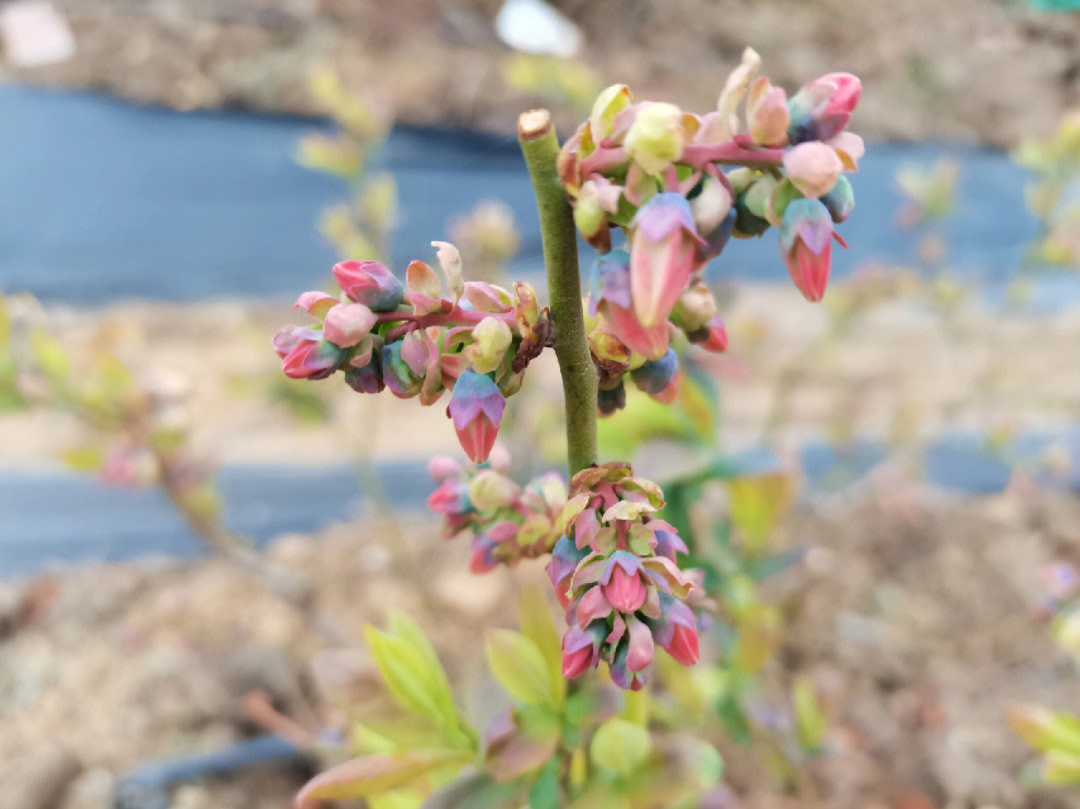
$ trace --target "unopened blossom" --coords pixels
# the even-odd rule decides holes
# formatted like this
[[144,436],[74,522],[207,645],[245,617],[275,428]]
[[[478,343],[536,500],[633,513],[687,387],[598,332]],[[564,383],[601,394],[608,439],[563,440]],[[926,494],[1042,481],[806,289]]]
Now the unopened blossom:
[[345,356],[340,348],[327,340],[303,337],[282,358],[282,369],[286,376],[295,379],[321,379],[332,375]]
[[823,296],[831,268],[833,229],[832,219],[826,206],[820,200],[802,199],[788,204],[780,231],[779,242],[784,259],[793,282],[809,301],[819,301]]
[[323,326],[323,337],[340,348],[348,348],[356,345],[369,335],[376,322],[376,316],[366,305],[357,303],[336,304],[327,310]]
[[616,338],[629,349],[647,357],[661,356],[668,346],[668,326],[666,320],[651,326],[644,326],[634,310],[634,303],[630,285],[630,256],[624,251],[616,250],[598,257],[589,279],[589,314],[599,315],[607,332]]
[[725,352],[728,345],[728,337],[725,324],[721,318],[715,316],[701,329],[686,333],[690,342],[698,345],[708,351],[715,353]]
[[852,186],[845,176],[840,176],[834,186],[828,193],[821,197],[821,201],[829,212],[833,222],[838,223],[846,221],[854,207],[855,203]]
[[785,91],[781,87],[773,86],[766,76],[756,78],[750,89],[747,99],[747,120],[749,133],[754,143],[764,145],[781,145],[786,142],[790,118]]
[[463,373],[457,379],[447,411],[452,420],[460,442],[468,457],[476,463],[485,462],[495,442],[505,406],[505,398],[495,383],[488,376],[470,370]]
[[681,110],[673,104],[655,101],[644,106],[637,114],[625,137],[625,147],[630,157],[646,174],[657,174],[681,157],[686,142]]
[[647,361],[631,372],[631,377],[636,386],[643,391],[654,396],[660,393],[669,386],[677,374],[679,369],[678,357],[674,350],[669,348],[667,352],[659,359]]
[[568,627],[563,644],[563,669],[567,676],[576,676],[602,659],[608,663],[613,682],[624,688],[636,690],[644,686],[654,654],[653,625],[665,632],[664,639],[686,661],[689,640],[681,636],[676,644],[661,605],[661,594],[684,600],[693,588],[692,580],[680,570],[672,557],[682,546],[672,526],[654,516],[664,502],[657,485],[635,477],[627,464],[615,463],[587,468],[574,477],[560,524],[566,534],[556,543],[547,570],[559,598],[565,604]]
[[652,328],[664,322],[679,296],[685,288],[692,273],[698,268],[696,252],[704,243],[697,231],[690,205],[683,196],[675,193],[661,193],[654,197],[640,209],[634,218],[630,240],[630,284],[634,311],[644,328]]
[[861,81],[850,73],[837,72],[825,75],[803,86],[789,101],[790,124],[788,134],[791,143],[796,144],[808,141],[827,141],[835,137],[846,128],[861,95]]
[[823,143],[816,141],[811,141],[797,145],[785,154],[783,164],[787,177],[804,196],[810,198],[819,198],[829,192],[835,184],[843,168],[841,160],[834,149]]
[[394,311],[403,301],[404,289],[400,281],[382,264],[376,261],[364,261],[346,260],[335,265],[332,272],[337,283],[348,298],[354,302],[363,304],[375,312]]

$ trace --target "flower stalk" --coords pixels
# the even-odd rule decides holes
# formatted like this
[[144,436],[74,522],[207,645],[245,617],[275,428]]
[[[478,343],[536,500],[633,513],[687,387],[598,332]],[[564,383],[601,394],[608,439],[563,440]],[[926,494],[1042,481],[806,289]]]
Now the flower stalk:
[[567,453],[569,476],[597,462],[597,385],[595,369],[590,357],[584,324],[575,227],[572,211],[556,170],[559,146],[548,111],[540,109],[522,113],[518,123],[519,140],[536,196],[539,213],[551,315],[556,337],[555,350],[563,383],[567,430]]

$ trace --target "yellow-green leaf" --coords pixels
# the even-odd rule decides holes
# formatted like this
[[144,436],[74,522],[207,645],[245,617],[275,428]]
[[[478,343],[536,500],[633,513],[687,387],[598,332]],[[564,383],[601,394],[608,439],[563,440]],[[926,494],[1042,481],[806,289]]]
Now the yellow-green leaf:
[[461,751],[449,750],[430,750],[426,751],[403,751],[391,754],[367,756],[350,761],[327,770],[309,781],[298,794],[294,802],[295,809],[315,809],[321,801],[370,796],[411,785],[418,779],[435,770],[457,764],[463,765],[472,761],[473,757]]
[[596,730],[590,745],[590,756],[597,765],[613,771],[623,776],[629,775],[648,758],[651,746],[651,741],[648,730],[640,725],[622,719],[616,718],[607,721]]
[[811,679],[806,676],[800,676],[795,681],[793,688],[793,700],[800,744],[805,750],[812,751],[817,749],[821,746],[826,728],[827,721],[819,703]]
[[486,651],[489,667],[502,686],[520,703],[557,707],[560,701],[555,683],[543,654],[534,642],[522,634],[508,630],[497,630],[487,638]]
[[562,652],[560,635],[546,598],[540,588],[532,586],[524,589],[519,598],[520,624],[522,634],[534,643],[546,661],[549,673],[556,688],[558,703],[561,706],[565,698],[566,682],[561,673]]

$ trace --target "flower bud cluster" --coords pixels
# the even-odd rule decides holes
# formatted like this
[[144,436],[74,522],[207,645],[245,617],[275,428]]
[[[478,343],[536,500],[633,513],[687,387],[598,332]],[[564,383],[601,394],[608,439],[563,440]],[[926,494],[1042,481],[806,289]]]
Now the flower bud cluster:
[[568,628],[563,639],[563,675],[569,679],[606,660],[613,681],[622,688],[638,690],[646,683],[656,644],[686,666],[698,661],[697,619],[686,601],[695,589],[693,578],[678,568],[676,556],[688,550],[672,526],[652,515],[664,505],[662,492],[654,482],[634,477],[628,463],[611,463],[587,468],[573,477],[569,497],[558,524],[563,533],[555,544],[546,570],[565,609]]
[[[660,360],[669,348],[671,326],[684,330],[692,341],[714,346],[725,340],[715,316],[715,302],[699,278],[704,265],[722,251],[729,239],[759,236],[771,226],[779,229],[779,247],[794,283],[810,301],[821,300],[830,270],[834,224],[845,221],[854,205],[852,187],[842,172],[855,171],[864,149],[861,138],[845,130],[862,91],[858,78],[846,73],[827,74],[806,85],[790,98],[765,77],[755,77],[760,58],[750,49],[721,92],[716,111],[697,116],[663,102],[635,102],[627,86],[615,85],[600,93],[589,118],[563,146],[558,163],[560,178],[572,202],[577,229],[602,254],[590,282],[588,307],[594,319],[592,345],[603,380],[609,356],[638,354],[647,360]],[[612,231],[622,229],[626,250],[612,250]]]
[[711,352],[724,352],[728,342],[726,328],[717,314],[717,305],[712,293],[702,280],[694,279],[682,290],[664,321],[654,327],[644,327],[631,308],[632,304],[630,255],[624,250],[613,250],[599,257],[587,279],[586,324],[590,352],[598,373],[598,409],[603,417],[626,406],[626,384],[632,384],[656,400],[669,404],[677,397],[680,383],[680,364],[678,354],[670,345],[670,329],[677,326],[690,341]]
[[505,475],[509,462],[497,447],[486,464],[464,467],[449,457],[436,457],[429,464],[429,473],[439,485],[427,500],[429,508],[445,517],[445,537],[454,538],[463,534],[472,534],[471,571],[484,574],[498,564],[514,564],[522,559],[538,557],[550,553],[559,535],[555,527],[568,498],[565,482],[558,473],[550,472],[521,486]]
[[512,293],[495,285],[462,280],[460,255],[450,243],[435,242],[449,295],[445,295],[444,280],[427,262],[413,261],[408,267],[404,286],[384,265],[374,261],[342,261],[332,269],[342,294],[309,291],[300,296],[293,308],[303,309],[319,322],[310,326],[285,326],[272,339],[287,377],[302,379],[322,379],[342,370],[347,384],[359,393],[376,393],[386,388],[400,398],[418,397],[425,406],[436,403],[447,388],[453,392],[447,410],[466,454],[475,462],[485,461],[494,443],[507,397],[519,389],[526,365],[552,341],[548,309],[540,307],[531,285],[519,282]]

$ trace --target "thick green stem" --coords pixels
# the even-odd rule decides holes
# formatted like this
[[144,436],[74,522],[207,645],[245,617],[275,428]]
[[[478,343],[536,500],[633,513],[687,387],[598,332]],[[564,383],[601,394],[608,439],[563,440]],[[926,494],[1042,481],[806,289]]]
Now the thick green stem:
[[597,381],[587,342],[583,318],[576,235],[572,212],[558,176],[556,167],[559,145],[547,110],[534,110],[522,114],[518,123],[519,141],[535,191],[539,212],[551,315],[556,337],[555,350],[563,382],[567,429],[567,456],[570,476],[597,461],[596,437]]

